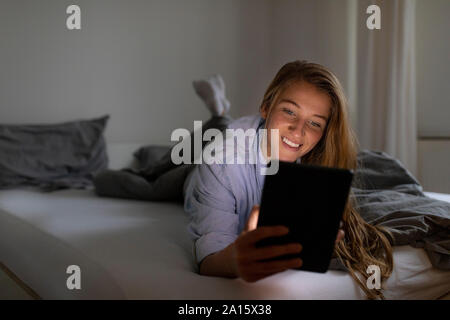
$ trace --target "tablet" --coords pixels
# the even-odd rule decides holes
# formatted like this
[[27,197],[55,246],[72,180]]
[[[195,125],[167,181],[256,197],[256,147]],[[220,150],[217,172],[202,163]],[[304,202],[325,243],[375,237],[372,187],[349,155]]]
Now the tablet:
[[285,236],[264,239],[258,242],[256,246],[275,245],[296,242],[301,244],[303,248],[299,254],[280,257],[275,259],[283,259],[295,257],[300,257],[303,261],[303,265],[297,269],[323,273],[327,271],[331,260],[340,223],[350,190],[353,174],[351,170],[308,165],[279,161],[279,171],[273,175],[266,175],[263,189],[258,222],[258,226],[267,226],[284,225],[289,228],[289,233]]

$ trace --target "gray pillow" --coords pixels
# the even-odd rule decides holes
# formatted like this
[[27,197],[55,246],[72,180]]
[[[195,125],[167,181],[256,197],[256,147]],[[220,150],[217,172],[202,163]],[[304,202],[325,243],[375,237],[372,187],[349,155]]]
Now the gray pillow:
[[94,119],[74,121],[55,124],[21,125],[0,125],[0,189],[28,186],[36,186],[46,191],[68,188],[86,188],[92,186],[93,175],[107,168],[108,161],[103,133],[110,115]]

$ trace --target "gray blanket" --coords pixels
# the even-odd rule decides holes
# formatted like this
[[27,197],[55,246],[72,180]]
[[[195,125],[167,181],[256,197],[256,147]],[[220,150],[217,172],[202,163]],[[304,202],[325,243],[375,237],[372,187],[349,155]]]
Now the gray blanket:
[[[408,245],[425,249],[433,266],[440,269],[450,270],[450,203],[433,199],[425,196],[419,183],[403,166],[399,161],[382,152],[363,150],[358,155],[359,164],[355,174],[352,192],[358,210],[364,220],[373,225],[377,224],[389,228],[393,235],[393,245]],[[148,179],[145,174],[153,163],[158,163],[165,150],[157,149],[160,155],[146,158],[151,163],[140,163],[141,170],[134,171],[129,169],[118,171],[107,170],[98,175],[94,180],[96,191],[100,196],[105,196],[157,201],[182,201],[182,186],[185,178],[193,166],[183,165],[162,175],[155,180]],[[335,269],[344,269],[337,259],[333,259],[330,268]],[[151,145],[146,151],[152,151]]]
[[394,245],[410,245],[417,248],[424,248],[433,266],[440,269],[450,270],[450,203],[430,198],[425,196],[419,183],[403,166],[399,161],[385,153],[365,150],[359,153],[358,158],[360,163],[355,175],[354,187],[352,189],[356,202],[358,210],[364,220],[373,225],[381,225],[389,228],[393,235]]

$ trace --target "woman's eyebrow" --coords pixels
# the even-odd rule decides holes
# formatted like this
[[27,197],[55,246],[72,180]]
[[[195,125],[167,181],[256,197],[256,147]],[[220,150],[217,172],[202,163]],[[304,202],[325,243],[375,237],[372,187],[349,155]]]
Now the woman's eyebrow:
[[[283,99],[279,102],[284,102],[292,104],[299,108],[303,108],[300,105],[293,101],[289,99]],[[320,118],[321,118],[326,121],[328,121],[328,118],[325,116],[317,114],[312,115]]]

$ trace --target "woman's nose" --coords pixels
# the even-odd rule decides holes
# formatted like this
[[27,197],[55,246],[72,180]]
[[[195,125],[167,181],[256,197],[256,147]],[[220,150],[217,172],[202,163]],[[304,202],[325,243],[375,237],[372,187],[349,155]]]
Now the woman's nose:
[[289,128],[292,133],[295,136],[293,137],[300,136],[304,136],[305,134],[305,121],[301,120],[298,121],[292,124],[291,125]]

